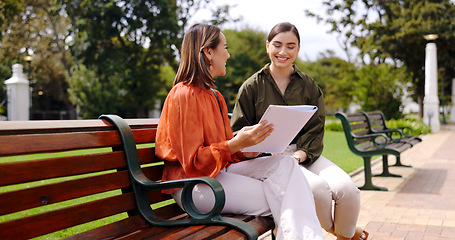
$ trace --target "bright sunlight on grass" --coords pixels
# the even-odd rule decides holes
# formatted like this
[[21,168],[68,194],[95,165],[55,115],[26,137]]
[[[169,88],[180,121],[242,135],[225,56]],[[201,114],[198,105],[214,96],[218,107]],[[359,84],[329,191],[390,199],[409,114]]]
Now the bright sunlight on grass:
[[336,164],[348,173],[353,171],[364,165],[363,164],[363,159],[359,156],[352,153],[348,147],[344,133],[345,132],[325,131],[324,139],[323,144],[324,142],[324,149],[322,155]]

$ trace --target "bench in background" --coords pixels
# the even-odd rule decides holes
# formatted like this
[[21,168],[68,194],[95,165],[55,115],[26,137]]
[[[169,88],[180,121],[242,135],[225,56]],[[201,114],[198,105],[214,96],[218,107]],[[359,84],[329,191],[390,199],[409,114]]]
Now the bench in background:
[[[423,140],[417,136],[413,136],[414,132],[412,128],[408,126],[397,128],[391,128],[387,127],[386,122],[384,115],[381,111],[372,111],[370,112],[363,112],[367,117],[369,121],[371,131],[374,133],[384,133],[393,140],[391,141],[400,142],[405,142],[413,146],[421,142]],[[406,167],[412,167],[408,165],[403,165],[398,158],[396,162],[393,166]]]
[[[124,122],[108,115],[105,119],[90,120],[38,121],[11,121],[3,122],[0,127],[0,239],[27,239],[54,233],[52,238],[87,239],[220,239],[254,239],[272,229],[274,225],[272,218],[240,215],[220,216],[219,211],[224,205],[224,194],[218,182],[212,178],[200,178],[171,182],[160,183],[163,167],[163,161],[154,156],[154,143],[158,119],[128,119]],[[170,195],[162,194],[161,189],[166,188],[187,187],[186,197],[191,196],[191,188],[197,183],[208,184],[217,195],[217,202],[211,212],[204,214],[192,208],[191,200],[183,199],[188,213],[184,211],[175,203]],[[68,234],[68,227],[75,235]],[[129,169],[135,172],[131,175]]]
[[370,127],[370,121],[365,113],[359,113],[347,114],[339,112],[334,115],[341,121],[349,149],[355,154],[362,157],[364,161],[365,184],[358,189],[365,190],[378,190],[387,191],[387,188],[376,186],[372,183],[371,162],[371,157],[378,155],[382,155],[383,167],[382,173],[374,176],[393,177],[402,177],[399,175],[393,174],[389,172],[388,155],[394,155],[399,163],[400,161],[400,154],[404,151],[412,147],[414,145],[404,141],[396,141],[392,139],[385,133],[373,132]]

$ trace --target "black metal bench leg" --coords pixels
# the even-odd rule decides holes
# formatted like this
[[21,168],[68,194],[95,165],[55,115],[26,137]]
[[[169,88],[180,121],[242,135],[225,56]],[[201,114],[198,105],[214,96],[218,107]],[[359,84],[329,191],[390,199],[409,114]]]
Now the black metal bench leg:
[[364,166],[365,182],[364,186],[358,188],[361,190],[367,190],[384,191],[388,191],[388,189],[387,188],[375,186],[372,182],[371,163],[371,157],[363,157],[364,161]]
[[389,167],[388,162],[388,155],[384,155],[382,156],[383,166],[383,172],[380,174],[373,175],[376,177],[376,176],[385,177],[402,177],[401,175],[393,174],[390,173],[388,167]]
[[396,163],[393,165],[390,166],[405,167],[413,167],[410,165],[404,165],[401,163],[400,156],[397,156],[396,159]]

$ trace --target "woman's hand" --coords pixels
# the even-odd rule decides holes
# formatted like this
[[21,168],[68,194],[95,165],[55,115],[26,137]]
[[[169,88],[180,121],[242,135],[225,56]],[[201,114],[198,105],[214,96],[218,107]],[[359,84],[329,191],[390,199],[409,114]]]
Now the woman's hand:
[[292,155],[299,163],[301,163],[307,160],[307,153],[301,150],[298,150],[293,154]]
[[248,159],[257,157],[260,153],[261,152],[242,152],[245,157],[248,158]]
[[270,135],[273,130],[273,124],[265,125],[268,123],[264,121],[255,125],[244,127],[238,132],[236,136],[228,141],[228,146],[230,150],[231,154],[236,152],[243,148],[255,145],[263,141]]

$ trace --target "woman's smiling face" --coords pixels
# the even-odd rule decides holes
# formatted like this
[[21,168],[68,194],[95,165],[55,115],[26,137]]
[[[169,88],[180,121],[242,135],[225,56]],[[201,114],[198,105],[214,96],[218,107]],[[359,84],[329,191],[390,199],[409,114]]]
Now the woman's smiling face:
[[228,49],[227,44],[226,38],[224,34],[220,32],[220,38],[219,36],[220,41],[218,45],[215,49],[210,49],[209,51],[211,56],[212,64],[210,68],[210,70],[212,77],[220,76],[224,76],[226,73],[226,63],[230,56],[227,49]]
[[271,64],[275,65],[276,67],[281,68],[291,67],[293,62],[294,62],[298,55],[300,47],[298,39],[296,35],[290,31],[286,31],[288,32],[283,32],[276,35],[271,41],[267,41],[266,46],[267,52],[271,60]]

